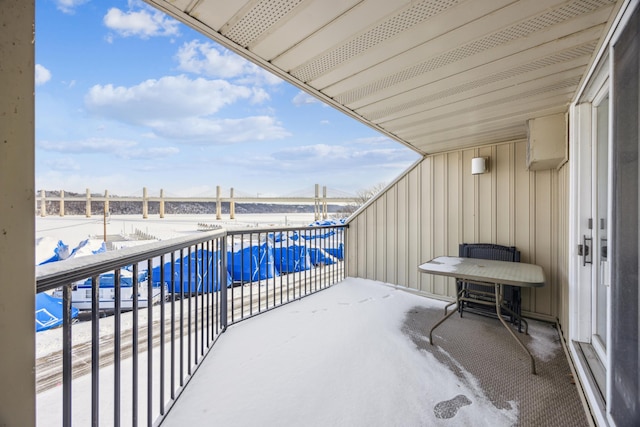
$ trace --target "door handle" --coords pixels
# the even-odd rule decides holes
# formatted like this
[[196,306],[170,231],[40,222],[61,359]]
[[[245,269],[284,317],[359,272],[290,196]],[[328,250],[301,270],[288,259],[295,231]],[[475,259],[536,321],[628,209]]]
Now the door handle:
[[588,264],[592,264],[592,254],[591,247],[593,240],[592,238],[585,235],[583,235],[583,243],[578,245],[578,255],[583,257],[583,266],[586,266]]

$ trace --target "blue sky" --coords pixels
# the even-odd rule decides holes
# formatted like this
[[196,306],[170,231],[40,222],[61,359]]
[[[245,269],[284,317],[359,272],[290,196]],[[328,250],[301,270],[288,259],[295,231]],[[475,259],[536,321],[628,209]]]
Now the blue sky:
[[315,183],[328,187],[330,197],[340,192],[354,194],[378,184],[390,182],[418,158],[417,154],[302,92],[298,89],[223,48],[195,31],[137,0],[36,0],[36,189],[108,192],[120,195],[141,195],[143,186],[154,196],[162,189],[170,196],[213,196],[218,184],[226,195],[233,186],[236,195],[312,195]]

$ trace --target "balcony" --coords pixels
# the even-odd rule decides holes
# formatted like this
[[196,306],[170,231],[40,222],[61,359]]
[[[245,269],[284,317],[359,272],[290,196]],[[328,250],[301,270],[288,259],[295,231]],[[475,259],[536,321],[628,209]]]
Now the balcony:
[[[427,329],[441,317],[444,303],[403,288],[365,279],[345,278],[345,227],[267,229],[242,232],[222,230],[38,267],[38,292],[58,290],[63,294],[64,326],[46,332],[47,336],[38,334],[37,388],[38,425],[335,425],[586,425],[590,423],[576,388],[556,325],[530,319],[530,334],[521,336],[536,358],[538,375],[530,375],[528,357],[496,320],[471,314],[452,317],[438,329],[430,346]],[[74,293],[88,278],[91,306],[83,321],[74,322],[71,303]],[[146,281],[145,294],[132,293],[131,310],[124,309],[122,271],[131,271],[135,282]],[[99,297],[105,275],[113,274],[113,300],[109,303]],[[160,303],[148,304],[158,292]]]

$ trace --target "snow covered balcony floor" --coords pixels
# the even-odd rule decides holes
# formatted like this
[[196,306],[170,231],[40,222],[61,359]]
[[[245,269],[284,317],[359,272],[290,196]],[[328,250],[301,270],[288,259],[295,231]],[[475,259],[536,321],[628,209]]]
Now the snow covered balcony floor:
[[580,398],[555,325],[530,320],[529,336],[521,336],[536,358],[538,375],[530,375],[528,357],[497,320],[466,313],[462,319],[456,314],[435,331],[433,347],[428,341],[428,329],[442,316],[444,303],[413,294],[392,286],[368,280],[350,278],[317,294],[231,326],[219,339],[162,423],[163,427],[188,426],[467,426],[584,426],[592,424]]

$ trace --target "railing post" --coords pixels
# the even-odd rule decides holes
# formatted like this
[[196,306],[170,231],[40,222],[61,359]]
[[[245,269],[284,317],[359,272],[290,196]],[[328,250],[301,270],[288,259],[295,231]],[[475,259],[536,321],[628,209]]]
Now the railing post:
[[228,324],[227,301],[227,278],[226,274],[228,270],[227,269],[227,233],[221,238],[221,266],[219,270],[221,287],[220,288],[220,322],[222,331],[226,330]]
[[60,217],[64,217],[65,213],[65,209],[64,196],[64,190],[61,190],[60,193],[59,211],[59,215]]

